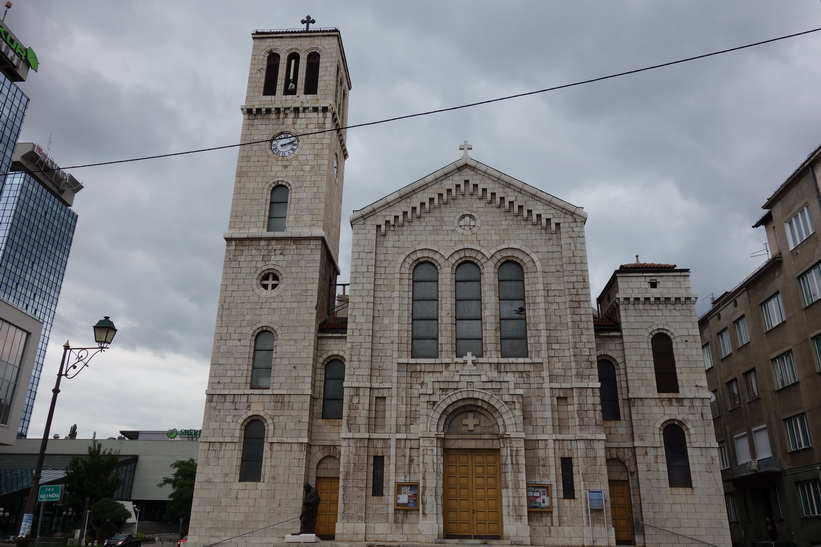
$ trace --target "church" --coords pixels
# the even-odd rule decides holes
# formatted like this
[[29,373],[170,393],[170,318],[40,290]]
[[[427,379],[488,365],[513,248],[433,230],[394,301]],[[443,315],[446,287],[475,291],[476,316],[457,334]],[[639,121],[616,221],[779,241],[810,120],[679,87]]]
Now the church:
[[350,285],[341,290],[337,283],[350,77],[339,30],[308,28],[304,30],[255,31],[245,104],[240,147],[229,222],[188,545],[204,545],[222,541],[258,545],[278,544],[297,531],[304,483],[314,486],[320,495],[316,536],[339,543],[491,543],[506,545],[730,545],[730,541],[689,270],[671,264],[631,263],[617,268],[597,300],[597,311],[591,305],[583,209],[475,160],[464,142],[454,162],[353,213]]

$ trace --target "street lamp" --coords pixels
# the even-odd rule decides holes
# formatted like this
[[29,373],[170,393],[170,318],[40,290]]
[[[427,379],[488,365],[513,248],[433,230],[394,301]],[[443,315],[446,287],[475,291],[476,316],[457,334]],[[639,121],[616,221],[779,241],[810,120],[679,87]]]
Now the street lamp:
[[88,347],[72,348],[68,341],[64,344],[62,358],[58,372],[48,413],[44,432],[30,490],[27,501],[20,530],[19,537],[31,537],[33,517],[38,497],[39,485],[53,417],[62,378],[71,379],[75,377],[86,368],[93,357],[106,350],[112,341],[117,330],[109,316],[105,316],[93,327],[96,347]]

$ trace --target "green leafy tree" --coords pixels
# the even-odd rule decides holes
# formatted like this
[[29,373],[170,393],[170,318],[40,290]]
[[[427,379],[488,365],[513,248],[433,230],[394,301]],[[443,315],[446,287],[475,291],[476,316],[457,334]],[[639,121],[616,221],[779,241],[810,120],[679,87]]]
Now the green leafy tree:
[[76,439],[77,437],[77,424],[73,424],[70,429],[69,434],[65,437],[68,439]]
[[[116,470],[119,459],[119,453],[112,450],[104,450],[99,442],[93,441],[87,450],[87,455],[73,457],[66,469],[65,487],[67,492],[67,504],[74,509],[76,514],[83,514],[84,510],[103,498],[112,498],[122,480],[116,475]],[[85,506],[87,499],[89,506]]]
[[89,522],[94,532],[94,536],[98,541],[108,538],[117,533],[131,515],[130,511],[124,507],[121,503],[110,498],[103,498],[94,503],[90,508]]
[[181,518],[186,522],[190,518],[197,468],[197,463],[195,459],[191,458],[183,460],[177,460],[170,465],[174,470],[172,477],[164,477],[157,487],[171,486],[172,490],[169,496],[169,503],[166,511],[165,518],[170,521],[177,520]]

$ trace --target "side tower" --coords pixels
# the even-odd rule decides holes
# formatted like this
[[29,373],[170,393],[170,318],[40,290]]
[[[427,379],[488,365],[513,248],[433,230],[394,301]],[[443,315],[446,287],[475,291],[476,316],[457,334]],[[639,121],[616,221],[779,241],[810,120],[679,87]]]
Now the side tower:
[[[200,543],[243,534],[298,515],[303,482],[308,481],[307,464],[316,432],[312,432],[312,388],[316,372],[318,328],[334,304],[344,168],[347,153],[344,130],[350,84],[340,32],[335,29],[258,31],[252,34],[253,46],[246,98],[242,111],[244,119],[230,217],[207,395],[190,533],[192,543]],[[245,538],[251,543],[294,532],[298,525],[290,524]]]
[[601,413],[606,436],[606,456],[613,529],[618,542],[643,545],[691,545],[697,541],[721,545],[730,544],[729,530],[720,483],[717,447],[710,415],[710,406],[695,312],[696,297],[691,290],[688,271],[669,264],[634,263],[621,266],[613,275],[599,297],[600,323],[608,323],[612,328],[597,328],[598,369],[601,386]]

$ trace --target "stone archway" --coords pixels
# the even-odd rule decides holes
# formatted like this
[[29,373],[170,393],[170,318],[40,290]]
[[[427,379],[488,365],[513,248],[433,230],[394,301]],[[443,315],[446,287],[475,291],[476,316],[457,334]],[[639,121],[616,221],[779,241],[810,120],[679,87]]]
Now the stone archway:
[[472,405],[464,405],[453,412],[445,419],[443,462],[443,496],[442,500],[444,537],[454,539],[501,539],[503,530],[502,491],[500,453],[499,426],[495,418],[482,409]]

